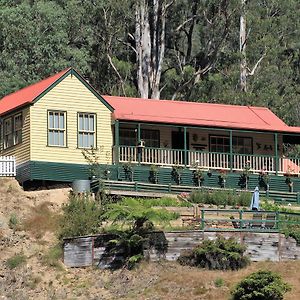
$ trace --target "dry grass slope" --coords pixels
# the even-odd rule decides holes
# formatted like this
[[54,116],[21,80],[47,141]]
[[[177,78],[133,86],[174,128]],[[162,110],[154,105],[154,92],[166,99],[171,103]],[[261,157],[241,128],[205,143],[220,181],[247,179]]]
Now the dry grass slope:
[[[60,212],[60,207],[63,202],[67,201],[68,189],[33,192],[24,192],[13,179],[0,179],[0,298],[21,300],[30,299],[120,299],[156,300],[183,299],[228,299],[233,286],[247,275],[260,269],[272,270],[282,275],[283,279],[292,285],[292,291],[287,294],[285,299],[290,300],[300,299],[300,261],[295,261],[275,263],[271,262],[253,263],[245,269],[235,272],[209,271],[183,266],[176,263],[165,262],[157,263],[142,263],[135,271],[121,270],[113,272],[100,270],[96,268],[66,269],[57,259],[61,253],[56,246],[57,242],[55,231]],[[15,230],[8,227],[11,214],[15,214],[20,223]],[[14,265],[11,269],[6,263],[11,257]]]

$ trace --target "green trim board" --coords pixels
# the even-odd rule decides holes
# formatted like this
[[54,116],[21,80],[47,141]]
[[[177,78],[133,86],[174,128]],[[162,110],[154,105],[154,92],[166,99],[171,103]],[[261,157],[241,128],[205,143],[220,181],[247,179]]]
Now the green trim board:
[[38,101],[45,95],[50,91],[62,81],[71,74],[71,75],[76,77],[83,85],[99,99],[102,104],[104,104],[112,113],[114,110],[114,108],[97,92],[81,75],[74,69],[72,68],[69,70],[57,80],[46,89],[38,96],[33,100],[32,104],[36,103]]
[[[17,179],[21,182],[33,180],[39,180],[65,182],[71,182],[77,179],[88,179],[90,176],[90,170],[88,164],[76,164],[36,161],[30,161],[17,167]],[[158,168],[158,184],[150,184],[152,190],[160,191],[161,189],[168,193],[170,185],[175,186],[178,191],[189,189],[197,188],[193,180],[193,171],[187,168],[181,170],[181,185],[176,184],[172,176],[172,168]],[[288,193],[288,187],[285,183],[285,176],[280,176],[270,175],[270,190],[268,193],[269,196],[278,200],[283,199],[287,202],[296,202],[300,201],[300,195],[296,192],[300,192],[300,178],[294,178],[294,193]],[[104,178],[104,170],[110,170],[109,177],[104,179],[118,181],[120,188],[128,182],[123,166],[120,164],[118,165],[100,165],[100,173]],[[137,165],[133,165],[133,178],[131,184],[145,183],[149,185],[150,166]],[[203,185],[208,188],[220,188],[219,181],[219,173],[215,172],[210,175],[205,172]],[[241,173],[228,173],[226,180],[226,188],[233,189],[241,189],[238,184]],[[251,174],[248,183],[250,192],[258,185],[258,175]]]

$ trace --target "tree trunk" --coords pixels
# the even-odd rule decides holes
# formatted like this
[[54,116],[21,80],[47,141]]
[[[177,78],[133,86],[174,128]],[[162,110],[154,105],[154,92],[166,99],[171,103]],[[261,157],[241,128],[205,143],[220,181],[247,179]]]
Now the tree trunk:
[[241,91],[246,92],[247,92],[247,70],[246,49],[246,0],[241,0],[241,6],[240,27],[240,31],[239,36],[240,34],[240,51],[241,55],[240,70],[240,85]]
[[138,90],[141,97],[145,98],[160,99],[160,83],[163,63],[165,52],[165,29],[167,8],[173,3],[171,1],[168,5],[165,0],[136,0],[136,23],[135,34],[136,50],[137,72]]
[[141,98],[149,98],[149,78],[150,58],[151,48],[150,35],[149,18],[148,20],[149,9],[148,5],[147,0],[137,0],[136,5],[136,15],[135,38],[136,46],[137,74],[138,88]]

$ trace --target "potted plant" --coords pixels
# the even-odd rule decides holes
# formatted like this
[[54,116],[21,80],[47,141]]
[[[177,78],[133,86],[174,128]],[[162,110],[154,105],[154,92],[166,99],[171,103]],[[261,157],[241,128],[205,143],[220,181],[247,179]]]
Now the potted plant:
[[171,174],[172,178],[176,184],[180,185],[181,181],[181,179],[182,167],[181,167],[178,165],[174,166],[172,168]]
[[251,173],[250,169],[251,169],[250,165],[250,161],[247,161],[243,169],[242,175],[241,173],[239,180],[239,183],[238,183],[241,188],[246,188],[244,189],[248,190],[249,174]]
[[129,162],[124,164],[123,163],[123,168],[125,175],[125,180],[129,181],[133,181],[133,170],[131,162]]
[[219,182],[218,182],[221,187],[221,188],[225,188],[226,184],[226,180],[227,174],[226,170],[222,169],[221,171],[220,169],[220,173],[218,177]]
[[196,162],[193,167],[194,167],[194,169],[192,173],[193,175],[193,181],[195,185],[200,187],[200,185],[201,187],[204,180],[204,174],[203,170],[199,167],[199,163],[197,160]]
[[148,178],[151,183],[156,184],[158,183],[158,166],[154,165],[151,165],[150,167],[149,174],[149,178]]
[[265,189],[265,191],[268,191],[269,189],[269,181],[270,179],[268,173],[265,169],[264,169],[260,171],[258,180],[259,184],[260,187]]
[[289,165],[287,171],[284,175],[286,177],[285,182],[288,186],[289,190],[289,192],[293,192],[293,183],[292,178],[294,170],[293,171]]

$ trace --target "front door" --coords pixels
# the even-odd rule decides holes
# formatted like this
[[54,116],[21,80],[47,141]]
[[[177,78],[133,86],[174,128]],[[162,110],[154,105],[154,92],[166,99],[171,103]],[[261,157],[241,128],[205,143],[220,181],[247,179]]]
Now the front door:
[[[172,131],[172,149],[179,150],[184,150],[184,132]],[[174,151],[173,154],[173,164],[185,164],[185,161],[184,151]],[[189,133],[187,133],[187,151],[189,148]],[[186,162],[187,165],[189,163],[187,162]]]

